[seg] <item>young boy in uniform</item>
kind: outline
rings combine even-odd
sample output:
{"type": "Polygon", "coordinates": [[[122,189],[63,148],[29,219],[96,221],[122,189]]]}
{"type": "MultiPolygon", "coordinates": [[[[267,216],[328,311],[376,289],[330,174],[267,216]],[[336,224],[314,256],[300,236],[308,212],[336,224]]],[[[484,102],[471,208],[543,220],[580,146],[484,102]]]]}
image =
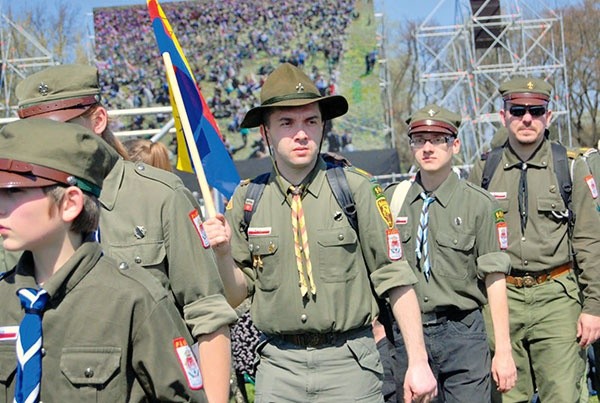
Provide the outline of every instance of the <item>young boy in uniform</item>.
{"type": "Polygon", "coordinates": [[[81,126],[44,119],[28,119],[9,124],[0,131],[0,234],[3,246],[7,251],[24,251],[15,268],[0,275],[0,401],[28,402],[141,401],[206,401],[198,366],[190,348],[192,339],[174,304],[156,279],[140,268],[117,262],[103,255],[100,245],[93,240],[99,217],[98,197],[105,177],[119,158],[115,151],[97,135],[81,126]]]}

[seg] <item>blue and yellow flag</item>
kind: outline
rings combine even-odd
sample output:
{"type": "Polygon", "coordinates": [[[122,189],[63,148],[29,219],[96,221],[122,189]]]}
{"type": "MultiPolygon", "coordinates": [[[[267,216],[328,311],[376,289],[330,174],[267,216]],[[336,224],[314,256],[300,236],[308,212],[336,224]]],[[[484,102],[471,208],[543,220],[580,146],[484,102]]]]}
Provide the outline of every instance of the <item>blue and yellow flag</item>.
{"type": "MultiPolygon", "coordinates": [[[[234,190],[240,180],[232,159],[224,145],[217,124],[196,83],[186,58],[164,13],[157,0],[147,0],[150,17],[160,53],[168,52],[171,58],[177,82],[180,89],[188,118],[204,170],[207,181],[210,186],[215,188],[228,199],[232,196],[234,190]]],[[[177,169],[188,172],[194,172],[188,150],[183,132],[179,113],[170,90],[171,103],[177,132],[177,169]]]]}

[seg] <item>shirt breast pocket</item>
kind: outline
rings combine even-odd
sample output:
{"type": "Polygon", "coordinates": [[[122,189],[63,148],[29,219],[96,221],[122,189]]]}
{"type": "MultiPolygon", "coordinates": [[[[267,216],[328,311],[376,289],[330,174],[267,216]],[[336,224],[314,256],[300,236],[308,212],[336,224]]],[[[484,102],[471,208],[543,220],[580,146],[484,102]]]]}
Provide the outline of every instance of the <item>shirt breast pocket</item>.
{"type": "Polygon", "coordinates": [[[471,255],[474,253],[475,235],[456,232],[452,233],[444,233],[436,234],[436,250],[431,251],[434,256],[434,262],[432,266],[432,271],[436,274],[446,277],[457,279],[463,279],[467,278],[469,271],[475,272],[474,268],[468,267],[474,264],[474,259],[471,255]]]}
{"type": "Polygon", "coordinates": [[[345,282],[356,277],[356,260],[358,243],[357,233],[350,227],[342,227],[333,229],[321,230],[318,234],[318,259],[320,275],[321,279],[325,282],[345,282]]]}
{"type": "Polygon", "coordinates": [[[121,348],[117,347],[65,347],[62,351],[60,362],[60,368],[62,373],[73,388],[69,395],[79,401],[110,401],[109,396],[113,398],[120,395],[126,390],[125,378],[119,378],[123,381],[122,385],[116,384],[112,387],[108,386],[112,380],[119,376],[117,373],[120,367],[121,355],[121,348]]]}
{"type": "Polygon", "coordinates": [[[537,197],[537,209],[540,219],[536,220],[535,224],[538,228],[538,233],[548,238],[554,238],[563,236],[565,231],[566,217],[566,208],[561,196],[553,198],[551,197],[537,197]]]}
{"type": "Polygon", "coordinates": [[[281,279],[280,271],[284,269],[281,265],[281,260],[277,252],[279,244],[279,236],[249,236],[249,247],[253,262],[256,276],[256,286],[264,291],[270,291],[279,287],[281,279]]]}

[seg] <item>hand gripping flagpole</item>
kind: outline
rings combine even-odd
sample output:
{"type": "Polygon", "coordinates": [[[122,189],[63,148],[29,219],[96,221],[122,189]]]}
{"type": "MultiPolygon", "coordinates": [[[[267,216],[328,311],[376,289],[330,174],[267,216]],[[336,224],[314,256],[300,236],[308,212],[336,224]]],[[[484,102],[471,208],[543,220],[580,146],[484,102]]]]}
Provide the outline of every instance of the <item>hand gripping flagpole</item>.
{"type": "Polygon", "coordinates": [[[163,52],[162,55],[166,69],[169,85],[180,117],[182,128],[187,146],[200,188],[203,198],[206,211],[207,217],[212,217],[216,216],[216,209],[211,194],[210,188],[207,181],[198,151],[195,142],[192,129],[188,119],[187,113],[179,87],[176,78],[170,55],[168,52],[163,52]]]}

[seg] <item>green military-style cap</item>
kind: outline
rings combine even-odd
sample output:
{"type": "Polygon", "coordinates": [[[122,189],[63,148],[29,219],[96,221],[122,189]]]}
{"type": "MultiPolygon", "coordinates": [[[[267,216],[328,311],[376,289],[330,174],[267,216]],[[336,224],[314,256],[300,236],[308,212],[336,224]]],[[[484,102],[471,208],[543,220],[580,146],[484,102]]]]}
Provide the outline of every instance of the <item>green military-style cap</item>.
{"type": "Polygon", "coordinates": [[[327,96],[322,96],[311,79],[300,69],[288,63],[283,63],[268,76],[261,90],[261,105],[248,111],[243,120],[240,126],[243,128],[259,127],[262,123],[262,117],[265,109],[276,107],[297,106],[301,106],[317,102],[320,103],[323,120],[329,120],[344,115],[348,109],[348,104],[345,98],[339,95],[327,96]]]}
{"type": "Polygon", "coordinates": [[[18,84],[15,91],[18,102],[18,114],[21,119],[32,117],[50,117],[55,120],[66,121],[73,119],[83,114],[92,106],[100,102],[100,91],[98,77],[98,71],[94,66],[69,64],[50,67],[29,76],[18,84]]]}
{"type": "Polygon", "coordinates": [[[525,105],[544,105],[549,102],[552,90],[552,86],[548,83],[541,79],[533,77],[528,77],[518,76],[510,79],[501,84],[499,88],[499,91],[504,101],[514,104],[525,105]]]}
{"type": "Polygon", "coordinates": [[[461,116],[449,110],[434,104],[429,104],[414,113],[406,122],[408,125],[408,135],[411,136],[416,133],[434,133],[447,134],[456,136],[462,120],[461,116]]]}
{"type": "Polygon", "coordinates": [[[98,136],[86,128],[77,124],[58,122],[48,119],[31,118],[9,123],[0,130],[0,188],[42,187],[57,184],[76,186],[93,195],[99,196],[103,181],[120,157],[114,149],[98,136]]]}

